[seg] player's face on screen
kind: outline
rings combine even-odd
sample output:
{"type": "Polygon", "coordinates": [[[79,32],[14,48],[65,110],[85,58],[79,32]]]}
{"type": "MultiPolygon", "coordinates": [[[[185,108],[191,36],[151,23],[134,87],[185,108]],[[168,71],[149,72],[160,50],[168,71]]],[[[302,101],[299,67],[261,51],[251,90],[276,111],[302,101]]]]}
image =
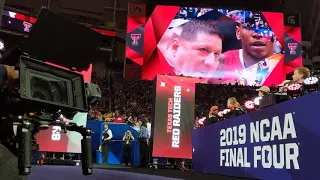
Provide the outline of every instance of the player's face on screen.
{"type": "Polygon", "coordinates": [[[218,58],[221,53],[222,49],[222,39],[217,35],[212,35],[203,33],[199,33],[194,41],[190,42],[185,40],[181,38],[175,38],[172,43],[172,49],[173,59],[172,64],[177,74],[182,74],[186,76],[201,77],[211,77],[213,73],[218,65],[218,58]]]}
{"type": "Polygon", "coordinates": [[[261,34],[242,26],[241,27],[237,27],[237,37],[242,43],[242,47],[243,51],[252,57],[253,59],[260,60],[264,59],[270,56],[275,53],[274,52],[273,43],[269,41],[261,34]]]}

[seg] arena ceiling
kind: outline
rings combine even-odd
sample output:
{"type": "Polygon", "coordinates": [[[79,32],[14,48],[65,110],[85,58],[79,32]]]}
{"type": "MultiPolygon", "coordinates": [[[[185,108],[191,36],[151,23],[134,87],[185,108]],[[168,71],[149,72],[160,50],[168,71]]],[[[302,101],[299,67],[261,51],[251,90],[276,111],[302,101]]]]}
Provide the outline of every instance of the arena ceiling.
{"type": "Polygon", "coordinates": [[[182,4],[196,6],[231,7],[272,11],[282,11],[290,13],[301,13],[302,35],[303,41],[309,41],[311,45],[306,44],[311,49],[317,50],[320,49],[320,38],[319,33],[320,25],[320,0],[307,0],[303,1],[299,0],[268,0],[264,1],[250,0],[217,0],[215,1],[209,0],[198,0],[196,5],[194,0],[115,0],[92,0],[88,1],[82,0],[30,0],[26,1],[16,0],[6,0],[5,9],[30,15],[36,17],[42,7],[44,6],[55,12],[60,13],[74,20],[85,24],[92,27],[99,27],[103,29],[112,30],[117,32],[117,36],[124,38],[126,26],[127,8],[129,2],[142,3],[146,2],[150,3],[165,4],[182,4]],[[202,3],[199,6],[199,1],[202,3]]]}

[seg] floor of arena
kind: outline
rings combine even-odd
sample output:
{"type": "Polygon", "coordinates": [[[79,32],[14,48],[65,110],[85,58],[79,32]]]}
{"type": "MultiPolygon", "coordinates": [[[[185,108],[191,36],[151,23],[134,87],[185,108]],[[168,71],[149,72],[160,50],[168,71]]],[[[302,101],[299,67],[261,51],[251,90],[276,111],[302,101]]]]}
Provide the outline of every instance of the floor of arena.
{"type": "Polygon", "coordinates": [[[28,180],[68,180],[72,179],[83,180],[95,180],[100,179],[116,180],[120,179],[125,180],[159,180],[190,179],[195,179],[199,178],[204,179],[227,180],[241,180],[246,178],[239,178],[216,175],[213,175],[197,173],[189,171],[187,172],[182,172],[178,170],[166,169],[135,168],[128,167],[115,165],[94,165],[94,170],[92,175],[83,177],[81,167],[73,166],[63,166],[45,165],[43,166],[32,166],[32,173],[29,175],[28,180]]]}

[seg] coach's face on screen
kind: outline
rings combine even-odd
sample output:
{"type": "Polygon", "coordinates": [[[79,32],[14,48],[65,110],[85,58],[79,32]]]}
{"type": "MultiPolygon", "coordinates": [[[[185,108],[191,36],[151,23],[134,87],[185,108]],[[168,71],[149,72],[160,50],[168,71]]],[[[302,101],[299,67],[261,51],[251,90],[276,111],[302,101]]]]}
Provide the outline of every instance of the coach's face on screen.
{"type": "Polygon", "coordinates": [[[243,54],[244,60],[251,61],[253,62],[248,64],[250,65],[254,64],[257,62],[263,60],[268,57],[274,54],[274,50],[273,43],[269,41],[260,34],[254,31],[242,26],[237,26],[236,33],[238,39],[241,40],[242,44],[243,54]]]}
{"type": "Polygon", "coordinates": [[[213,75],[218,65],[218,58],[222,51],[222,40],[223,38],[216,26],[204,21],[192,20],[187,23],[192,23],[188,25],[190,26],[185,25],[179,37],[173,39],[169,48],[172,54],[171,58],[170,63],[173,67],[175,72],[177,75],[182,74],[186,76],[209,78],[213,75]]]}

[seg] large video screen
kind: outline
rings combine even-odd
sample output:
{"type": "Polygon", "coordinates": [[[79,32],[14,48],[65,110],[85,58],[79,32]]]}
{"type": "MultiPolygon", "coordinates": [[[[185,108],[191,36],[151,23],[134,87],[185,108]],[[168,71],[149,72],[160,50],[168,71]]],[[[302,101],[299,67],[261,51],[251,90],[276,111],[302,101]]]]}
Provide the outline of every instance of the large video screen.
{"type": "MultiPolygon", "coordinates": [[[[181,75],[189,77],[200,78],[202,83],[238,83],[246,85],[276,85],[282,82],[285,78],[286,73],[291,72],[294,68],[302,65],[300,37],[299,16],[291,16],[290,22],[282,13],[238,10],[204,8],[169,6],[156,6],[152,8],[140,5],[135,6],[131,4],[128,9],[134,11],[128,15],[127,44],[126,52],[127,56],[127,64],[134,63],[140,65],[142,75],[141,79],[152,79],[158,74],[162,74],[181,75]]],[[[126,76],[131,75],[127,71],[126,76]]],[[[126,71],[131,70],[126,67],[126,71]]]]}
{"type": "Polygon", "coordinates": [[[191,133],[193,129],[194,116],[195,106],[194,108],[195,98],[195,82],[193,78],[189,78],[165,75],[160,75],[156,77],[154,110],[153,125],[153,150],[152,155],[155,157],[182,158],[186,158],[191,159],[192,155],[192,148],[191,133]]]}

